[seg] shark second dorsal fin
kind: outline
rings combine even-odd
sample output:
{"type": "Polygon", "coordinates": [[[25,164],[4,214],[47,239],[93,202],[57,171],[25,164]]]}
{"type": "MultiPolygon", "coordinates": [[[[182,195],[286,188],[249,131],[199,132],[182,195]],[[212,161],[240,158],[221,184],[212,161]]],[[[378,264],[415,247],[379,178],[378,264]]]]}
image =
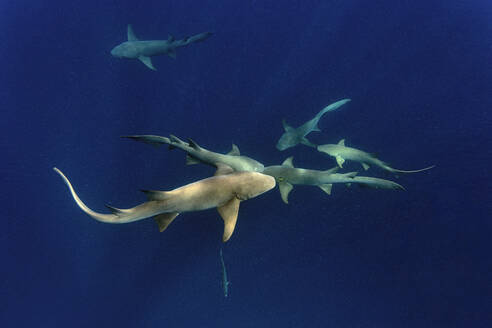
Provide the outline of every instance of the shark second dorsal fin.
{"type": "Polygon", "coordinates": [[[194,148],[196,150],[201,150],[201,148],[195,141],[190,138],[188,138],[188,142],[190,147],[194,148]]]}
{"type": "Polygon", "coordinates": [[[162,201],[168,199],[172,196],[172,193],[167,191],[146,190],[145,190],[141,190],[147,197],[149,201],[162,201]]]}
{"type": "Polygon", "coordinates": [[[232,148],[230,152],[227,153],[227,155],[234,156],[240,156],[240,152],[238,147],[236,146],[238,145],[232,144],[232,148]]]}
{"type": "Polygon", "coordinates": [[[137,58],[145,65],[152,70],[156,70],[152,63],[151,58],[146,56],[141,56],[137,58]]]}
{"type": "Polygon", "coordinates": [[[293,188],[293,185],[287,182],[279,182],[278,184],[282,200],[284,201],[284,203],[288,204],[288,197],[290,192],[293,188]]]}
{"type": "Polygon", "coordinates": [[[231,236],[234,231],[237,220],[238,213],[239,209],[240,201],[238,198],[234,197],[225,204],[217,208],[218,211],[224,222],[224,229],[222,241],[227,242],[231,236]]]}
{"type": "Polygon", "coordinates": [[[160,214],[154,217],[154,219],[158,225],[160,233],[161,232],[163,232],[172,222],[179,214],[178,212],[174,212],[170,213],[166,213],[160,214]]]}
{"type": "Polygon", "coordinates": [[[173,35],[169,35],[167,41],[168,42],[173,42],[175,39],[173,35]]]}
{"type": "Polygon", "coordinates": [[[341,139],[338,143],[338,145],[343,146],[345,146],[345,139],[341,139]]]}
{"type": "Polygon", "coordinates": [[[214,175],[215,176],[226,175],[234,172],[234,170],[229,166],[221,163],[217,163],[216,165],[217,169],[214,175]]]}
{"type": "Polygon", "coordinates": [[[139,40],[136,36],[134,32],[131,24],[130,23],[127,27],[127,37],[128,41],[137,41],[139,40]]]}
{"type": "Polygon", "coordinates": [[[107,204],[104,205],[113,213],[111,214],[113,214],[118,216],[124,214],[125,212],[125,210],[116,208],[111,206],[107,204]]]}
{"type": "Polygon", "coordinates": [[[291,156],[284,160],[284,163],[283,161],[282,166],[286,166],[289,167],[294,168],[293,161],[293,156],[291,156]]]}

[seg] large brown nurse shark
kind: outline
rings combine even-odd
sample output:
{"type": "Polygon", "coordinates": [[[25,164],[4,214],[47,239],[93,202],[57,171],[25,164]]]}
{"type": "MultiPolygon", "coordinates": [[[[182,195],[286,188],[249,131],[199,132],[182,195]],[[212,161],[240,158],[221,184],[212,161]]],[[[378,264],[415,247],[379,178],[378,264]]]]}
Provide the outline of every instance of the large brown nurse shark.
{"type": "Polygon", "coordinates": [[[194,182],[170,191],[158,191],[142,190],[148,196],[148,201],[129,209],[118,209],[107,205],[112,213],[108,214],[99,213],[92,210],[79,198],[67,177],[57,167],[53,168],[62,178],[69,189],[77,205],[88,215],[94,219],[102,222],[116,224],[132,222],[153,217],[159,226],[161,232],[165,230],[180,212],[199,211],[216,207],[224,222],[223,242],[228,241],[234,230],[236,224],[240,202],[258,196],[275,187],[275,181],[273,177],[256,172],[234,172],[231,168],[220,164],[215,176],[194,182]]]}

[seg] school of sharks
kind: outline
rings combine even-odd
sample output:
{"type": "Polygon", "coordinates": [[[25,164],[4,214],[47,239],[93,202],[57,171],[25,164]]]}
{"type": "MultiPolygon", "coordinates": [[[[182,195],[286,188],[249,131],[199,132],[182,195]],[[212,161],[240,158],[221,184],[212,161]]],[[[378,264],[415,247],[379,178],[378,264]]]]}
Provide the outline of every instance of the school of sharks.
{"type": "MultiPolygon", "coordinates": [[[[329,195],[332,191],[333,184],[343,184],[349,186],[355,184],[375,188],[404,190],[403,186],[390,180],[360,175],[356,172],[340,173],[346,160],[360,163],[365,172],[371,165],[392,173],[414,173],[431,169],[435,166],[414,170],[404,170],[393,168],[372,154],[359,149],[347,146],[344,139],[332,144],[317,145],[308,140],[307,136],[312,132],[321,132],[317,124],[325,114],[336,110],[347,104],[351,99],[343,99],[325,107],[312,118],[297,128],[288,125],[285,120],[282,122],[284,131],[276,145],[277,150],[283,151],[301,144],[335,159],[337,165],[324,171],[294,167],[293,157],[289,157],[280,165],[266,166],[257,160],[241,154],[238,147],[233,144],[230,153],[222,154],[206,149],[191,139],[183,140],[174,135],[168,137],[152,135],[128,135],[122,137],[155,146],[167,145],[171,149],[180,149],[186,153],[186,164],[194,164],[201,163],[215,167],[215,175],[167,191],[143,190],[149,200],[129,209],[121,209],[106,205],[110,213],[106,214],[93,211],[80,199],[68,178],[58,168],[54,168],[68,187],[75,202],[87,215],[101,222],[117,224],[128,223],[153,217],[162,233],[181,212],[198,211],[215,208],[224,222],[222,241],[227,242],[234,232],[237,220],[240,202],[254,198],[278,186],[283,203],[289,203],[289,194],[295,185],[307,185],[316,186],[329,195]]],[[[139,59],[148,69],[156,70],[150,57],[161,55],[167,55],[172,58],[176,58],[176,49],[208,39],[213,33],[207,32],[177,40],[171,36],[166,40],[138,40],[130,24],[127,30],[127,40],[111,50],[111,55],[117,58],[139,59]]],[[[221,259],[225,275],[224,285],[228,285],[221,252],[221,259]]]]}

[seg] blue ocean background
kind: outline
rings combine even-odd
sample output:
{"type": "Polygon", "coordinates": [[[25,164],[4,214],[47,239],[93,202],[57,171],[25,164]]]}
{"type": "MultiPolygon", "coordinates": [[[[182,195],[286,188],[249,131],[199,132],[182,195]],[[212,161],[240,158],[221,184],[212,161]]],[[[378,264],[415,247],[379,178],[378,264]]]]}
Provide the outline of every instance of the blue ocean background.
{"type": "Polygon", "coordinates": [[[104,1],[19,1],[0,3],[1,48],[0,101],[1,154],[0,311],[1,327],[492,327],[492,211],[490,171],[492,156],[492,3],[488,1],[104,1]],[[374,153],[395,167],[409,170],[436,164],[430,172],[395,176],[373,167],[365,173],[359,165],[347,163],[347,170],[393,180],[405,186],[406,191],[377,190],[335,185],[331,197],[315,187],[297,185],[284,205],[277,189],[241,204],[237,228],[229,243],[221,244],[222,221],[215,210],[183,214],[162,234],[152,219],[125,225],[102,224],[89,218],[75,205],[64,183],[51,169],[55,165],[68,175],[82,199],[93,209],[105,212],[105,202],[125,209],[145,200],[138,188],[168,190],[214,174],[210,166],[186,166],[184,152],[153,147],[120,138],[129,134],[175,135],[192,139],[210,150],[227,153],[235,142],[243,153],[268,165],[279,164],[292,155],[296,167],[327,169],[336,165],[334,160],[302,144],[281,153],[274,146],[283,131],[282,119],[297,127],[328,104],[347,97],[353,101],[323,117],[319,125],[322,131],[308,136],[316,144],[335,143],[344,138],[347,144],[374,153]],[[137,61],[112,58],[109,50],[126,39],[126,26],[131,23],[140,39],[164,39],[210,31],[215,34],[204,42],[179,49],[175,60],[165,56],[154,57],[155,73],[137,61]],[[222,247],[230,285],[229,297],[223,297],[219,252],[222,247]]]}

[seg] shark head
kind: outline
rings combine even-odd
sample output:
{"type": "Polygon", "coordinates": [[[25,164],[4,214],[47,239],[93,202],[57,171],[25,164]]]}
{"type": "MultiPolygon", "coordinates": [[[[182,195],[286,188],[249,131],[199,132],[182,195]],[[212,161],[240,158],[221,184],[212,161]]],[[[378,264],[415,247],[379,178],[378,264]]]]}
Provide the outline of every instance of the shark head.
{"type": "Polygon", "coordinates": [[[281,151],[285,150],[298,144],[299,142],[298,137],[295,133],[285,132],[280,138],[276,144],[276,148],[281,151]]]}
{"type": "Polygon", "coordinates": [[[261,163],[251,158],[245,156],[241,156],[241,160],[240,164],[241,168],[241,171],[257,172],[261,173],[264,169],[264,165],[261,163]]]}
{"type": "Polygon", "coordinates": [[[275,187],[276,183],[274,178],[270,176],[261,173],[253,172],[241,172],[237,174],[237,180],[234,191],[238,199],[243,200],[251,199],[268,191],[275,187]]]}
{"type": "Polygon", "coordinates": [[[135,46],[133,41],[128,41],[120,44],[115,47],[111,50],[111,54],[113,57],[122,58],[136,58],[140,55],[139,54],[136,47],[135,46]]]}

